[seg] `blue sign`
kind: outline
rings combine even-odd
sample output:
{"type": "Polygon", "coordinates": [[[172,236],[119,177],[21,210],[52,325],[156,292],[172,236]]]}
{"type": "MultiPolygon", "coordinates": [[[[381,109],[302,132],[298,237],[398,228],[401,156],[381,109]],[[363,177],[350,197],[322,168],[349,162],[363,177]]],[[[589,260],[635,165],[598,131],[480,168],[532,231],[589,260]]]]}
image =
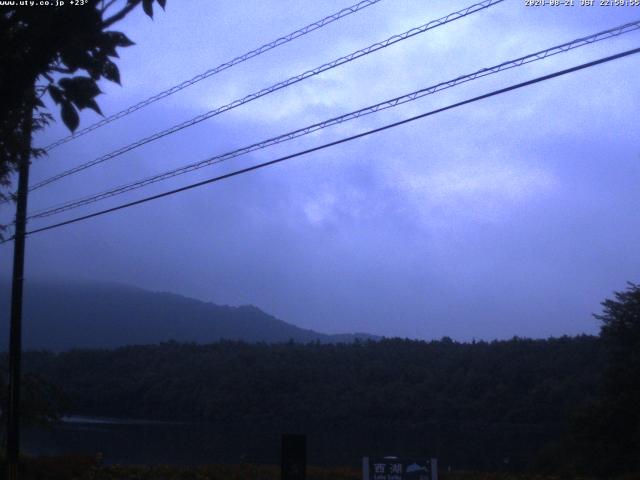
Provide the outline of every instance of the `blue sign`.
{"type": "Polygon", "coordinates": [[[406,459],[393,457],[375,458],[364,457],[363,460],[363,480],[437,480],[437,463],[436,459],[424,460],[406,459]]]}

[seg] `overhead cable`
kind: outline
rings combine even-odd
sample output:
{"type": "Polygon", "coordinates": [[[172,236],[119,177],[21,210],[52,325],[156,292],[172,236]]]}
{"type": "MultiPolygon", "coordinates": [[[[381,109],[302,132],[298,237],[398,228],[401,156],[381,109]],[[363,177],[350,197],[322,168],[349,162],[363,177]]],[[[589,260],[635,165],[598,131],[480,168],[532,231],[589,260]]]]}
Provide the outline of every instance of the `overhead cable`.
{"type": "MultiPolygon", "coordinates": [[[[640,48],[636,48],[613,55],[529,80],[500,89],[415,116],[377,128],[335,141],[259,164],[178,188],[106,209],[100,211],[32,230],[26,233],[29,235],[46,231],[100,216],[179,193],[270,166],[311,153],[358,139],[449,110],[535,84],[612,61],[621,58],[640,53],[640,48]]],[[[5,243],[13,238],[0,242],[5,243]]]]}
{"type": "Polygon", "coordinates": [[[177,132],[247,103],[316,75],[352,61],[417,35],[488,8],[505,0],[484,0],[484,1],[455,12],[443,17],[371,45],[367,47],[280,82],[193,118],[130,144],[90,161],[43,180],[30,187],[30,191],[35,190],[58,180],[114,158],[156,140],[177,132]]]}
{"type": "Polygon", "coordinates": [[[150,97],[116,113],[106,117],[95,123],[77,131],[46,146],[44,150],[49,151],[61,145],[126,116],[134,112],[184,89],[194,84],[250,59],[280,46],[332,23],[340,19],[364,9],[381,1],[382,0],[364,0],[299,29],[289,34],[272,41],[246,53],[197,75],[192,78],[150,97]]]}
{"type": "Polygon", "coordinates": [[[98,193],[42,210],[30,215],[29,219],[40,218],[49,216],[73,209],[171,178],[179,175],[184,174],[259,150],[303,136],[330,126],[339,124],[406,103],[467,82],[526,64],[547,58],[554,55],[640,29],[640,20],[638,20],[585,37],[580,38],[512,60],[506,61],[494,66],[481,69],[471,73],[388,100],[342,115],[240,148],[171,170],[98,193]]]}

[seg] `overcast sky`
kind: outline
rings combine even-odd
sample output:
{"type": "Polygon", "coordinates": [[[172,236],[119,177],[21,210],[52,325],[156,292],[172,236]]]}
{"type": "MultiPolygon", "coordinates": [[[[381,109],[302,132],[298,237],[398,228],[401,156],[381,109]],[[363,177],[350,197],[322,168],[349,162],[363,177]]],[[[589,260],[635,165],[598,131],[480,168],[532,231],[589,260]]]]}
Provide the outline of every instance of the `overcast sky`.
{"type": "MultiPolygon", "coordinates": [[[[424,119],[395,129],[185,193],[30,237],[27,243],[26,280],[40,279],[117,281],[156,291],[169,291],[221,304],[253,304],[287,322],[328,333],[360,331],[389,336],[436,338],[446,335],[461,340],[596,333],[599,302],[630,281],[640,281],[640,188],[640,131],[638,125],[640,56],[634,56],[424,119]]],[[[524,0],[508,0],[489,9],[438,28],[235,109],[33,193],[29,201],[33,211],[195,161],[517,57],[640,18],[640,7],[572,7],[524,7],[524,0]]],[[[140,10],[117,26],[137,43],[120,51],[121,86],[105,83],[98,103],[108,115],[350,4],[348,0],[244,0],[240,1],[168,0],[166,12],[157,12],[152,22],[140,10]]],[[[473,1],[384,0],[377,4],[213,77],[108,126],[58,148],[32,165],[32,183],[333,59],[467,6],[473,1]]],[[[636,32],[450,89],[420,100],[66,214],[32,222],[33,228],[172,188],[354,134],[521,81],[640,45],[640,33],[636,32]]],[[[67,134],[60,120],[35,140],[41,146],[67,134]]],[[[5,244],[0,248],[1,276],[9,279],[12,250],[5,244]]],[[[82,114],[81,127],[101,117],[91,112],[82,114]]]]}

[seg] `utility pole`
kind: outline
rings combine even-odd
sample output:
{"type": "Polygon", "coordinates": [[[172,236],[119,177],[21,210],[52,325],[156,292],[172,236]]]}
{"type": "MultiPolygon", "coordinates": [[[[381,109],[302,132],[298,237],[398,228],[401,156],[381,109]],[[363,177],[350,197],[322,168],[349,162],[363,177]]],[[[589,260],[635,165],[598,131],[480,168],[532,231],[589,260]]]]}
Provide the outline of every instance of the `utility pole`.
{"type": "Polygon", "coordinates": [[[18,186],[16,202],[16,206],[11,306],[9,353],[9,383],[6,450],[8,465],[8,480],[18,480],[19,472],[20,440],[20,410],[22,326],[23,280],[24,268],[27,206],[31,144],[33,105],[33,92],[26,103],[22,124],[22,130],[24,142],[18,169],[18,186]]]}

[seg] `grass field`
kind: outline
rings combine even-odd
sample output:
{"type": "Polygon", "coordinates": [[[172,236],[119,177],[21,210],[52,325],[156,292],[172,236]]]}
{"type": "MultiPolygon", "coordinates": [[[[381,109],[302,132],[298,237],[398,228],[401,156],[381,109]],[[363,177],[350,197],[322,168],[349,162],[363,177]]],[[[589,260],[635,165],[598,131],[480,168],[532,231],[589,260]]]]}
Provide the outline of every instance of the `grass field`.
{"type": "MultiPolygon", "coordinates": [[[[20,480],[242,480],[280,480],[280,471],[278,466],[270,465],[215,465],[195,467],[161,466],[125,466],[119,465],[99,466],[93,457],[70,456],[29,458],[25,460],[20,480]]],[[[489,473],[467,472],[444,472],[439,475],[440,480],[560,480],[565,477],[575,480],[588,480],[582,477],[547,476],[532,474],[489,473]]],[[[307,470],[307,480],[361,480],[361,473],[359,469],[344,467],[327,468],[309,466],[307,470]]],[[[619,480],[639,480],[640,476],[623,478],[619,480]]],[[[2,467],[1,479],[4,471],[2,467]]]]}

